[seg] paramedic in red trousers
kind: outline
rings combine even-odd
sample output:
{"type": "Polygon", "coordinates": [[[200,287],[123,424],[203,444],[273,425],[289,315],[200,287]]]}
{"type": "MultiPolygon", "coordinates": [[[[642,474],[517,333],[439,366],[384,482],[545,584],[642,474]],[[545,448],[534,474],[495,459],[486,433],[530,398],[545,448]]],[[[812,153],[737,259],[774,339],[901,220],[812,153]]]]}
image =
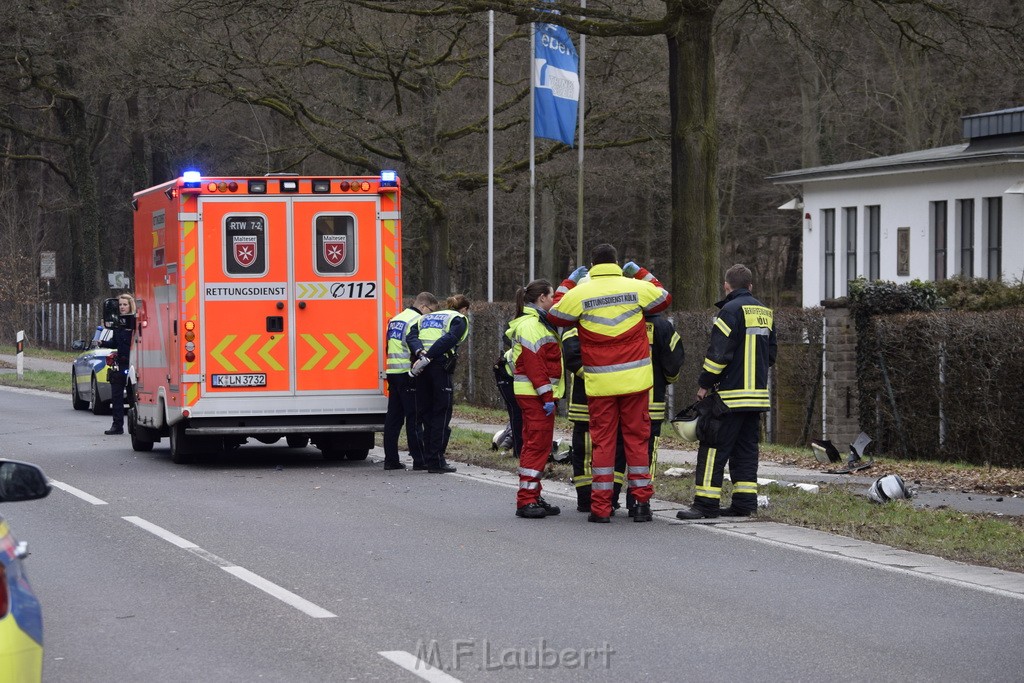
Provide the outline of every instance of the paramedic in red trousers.
{"type": "Polygon", "coordinates": [[[389,392],[388,405],[383,434],[384,470],[405,469],[405,465],[399,461],[398,440],[403,424],[405,425],[409,453],[412,459],[414,470],[427,470],[423,455],[423,437],[420,425],[416,418],[416,378],[409,375],[412,365],[412,353],[408,345],[407,336],[412,326],[425,314],[432,312],[439,303],[432,293],[424,291],[417,295],[411,306],[398,313],[389,321],[386,332],[386,375],[389,392]]]}
{"type": "Polygon", "coordinates": [[[563,394],[563,369],[561,351],[556,330],[547,322],[546,315],[553,303],[554,291],[550,281],[539,279],[518,290],[516,295],[517,315],[510,323],[505,333],[512,345],[508,356],[512,365],[513,389],[516,401],[522,413],[522,447],[520,458],[516,516],[526,518],[542,518],[559,514],[561,508],[547,503],[542,496],[541,478],[550,453],[553,439],[556,404],[563,394]]]}
{"type": "Polygon", "coordinates": [[[418,420],[424,425],[424,459],[428,473],[444,473],[455,472],[456,468],[446,463],[445,456],[453,404],[452,377],[457,359],[457,347],[468,337],[469,325],[466,315],[470,306],[469,299],[460,293],[449,297],[446,302],[446,309],[424,315],[412,327],[407,337],[408,344],[416,359],[410,372],[411,377],[418,377],[417,396],[418,420]]]}
{"type": "Polygon", "coordinates": [[[631,262],[624,268],[617,265],[617,252],[611,244],[600,244],[593,249],[589,283],[576,284],[588,271],[579,267],[559,288],[561,295],[548,313],[549,322],[557,326],[577,326],[587,392],[593,455],[591,509],[588,521],[607,524],[611,518],[615,452],[617,432],[621,429],[627,463],[627,485],[637,502],[634,522],[644,522],[652,520],[649,501],[653,494],[648,457],[650,422],[648,411],[648,393],[653,384],[653,373],[644,315],[661,312],[671,304],[671,296],[650,273],[631,262]]]}
{"type": "MultiPolygon", "coordinates": [[[[650,392],[648,410],[651,422],[651,431],[648,448],[648,458],[651,469],[652,479],[656,468],[662,425],[666,418],[666,388],[677,381],[685,358],[684,348],[682,342],[671,321],[663,315],[652,315],[647,317],[645,326],[652,359],[654,383],[650,392]]],[[[629,517],[635,517],[635,501],[627,489],[626,503],[629,517]]]]}
{"type": "Polygon", "coordinates": [[[725,299],[715,304],[720,310],[712,328],[709,345],[698,381],[697,399],[701,400],[714,388],[728,409],[721,417],[714,444],[701,441],[695,473],[695,494],[692,506],[677,513],[678,518],[688,520],[726,516],[749,516],[757,510],[757,493],[758,447],[761,413],[769,411],[768,370],[775,362],[777,348],[773,312],[752,296],[752,273],[745,265],[735,264],[726,272],[724,284],[725,299]],[[731,507],[719,509],[724,469],[728,461],[733,488],[731,507]]]}

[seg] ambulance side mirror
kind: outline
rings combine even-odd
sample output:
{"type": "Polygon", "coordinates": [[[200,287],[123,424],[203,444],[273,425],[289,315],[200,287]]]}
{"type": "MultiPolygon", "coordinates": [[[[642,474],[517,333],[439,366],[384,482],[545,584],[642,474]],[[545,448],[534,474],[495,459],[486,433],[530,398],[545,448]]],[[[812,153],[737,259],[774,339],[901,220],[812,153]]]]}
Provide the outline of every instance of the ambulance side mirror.
{"type": "Polygon", "coordinates": [[[103,325],[107,328],[114,328],[119,322],[120,315],[118,299],[114,298],[109,298],[104,300],[103,305],[103,325]]]}

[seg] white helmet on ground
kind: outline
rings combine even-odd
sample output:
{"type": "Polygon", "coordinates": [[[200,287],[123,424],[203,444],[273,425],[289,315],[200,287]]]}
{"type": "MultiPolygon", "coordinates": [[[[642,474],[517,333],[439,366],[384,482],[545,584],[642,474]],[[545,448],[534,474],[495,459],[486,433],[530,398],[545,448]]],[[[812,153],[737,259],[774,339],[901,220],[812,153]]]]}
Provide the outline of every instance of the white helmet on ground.
{"type": "Polygon", "coordinates": [[[509,423],[503,428],[497,431],[492,438],[492,450],[505,450],[511,448],[513,444],[511,423],[509,423]]]}
{"type": "Polygon", "coordinates": [[[891,474],[879,478],[871,485],[868,491],[868,496],[873,502],[880,503],[888,502],[892,500],[909,499],[912,494],[907,488],[902,478],[899,475],[891,474]]]}

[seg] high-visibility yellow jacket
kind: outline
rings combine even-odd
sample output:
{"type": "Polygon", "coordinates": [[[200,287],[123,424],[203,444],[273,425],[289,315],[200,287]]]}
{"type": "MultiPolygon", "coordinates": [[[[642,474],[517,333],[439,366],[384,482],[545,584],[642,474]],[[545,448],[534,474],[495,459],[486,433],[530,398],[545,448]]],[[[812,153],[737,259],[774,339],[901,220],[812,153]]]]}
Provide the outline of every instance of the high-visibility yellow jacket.
{"type": "Polygon", "coordinates": [[[777,350],[773,311],[763,305],[746,289],[738,289],[729,293],[725,299],[716,303],[720,310],[712,329],[708,350],[703,362],[703,370],[698,379],[698,385],[709,390],[717,384],[718,392],[724,403],[733,411],[752,411],[763,412],[770,409],[768,386],[768,369],[774,364],[777,350]]]}
{"type": "Polygon", "coordinates": [[[613,264],[598,264],[589,270],[590,281],[576,285],[570,281],[563,282],[556,294],[557,301],[548,314],[548,321],[557,326],[577,325],[587,392],[590,397],[625,395],[650,389],[654,381],[644,315],[660,312],[669,306],[672,297],[644,268],[633,278],[624,277],[620,266],[613,264]],[[567,290],[558,298],[563,289],[567,290]]]}
{"type": "Polygon", "coordinates": [[[521,315],[511,321],[505,333],[512,344],[508,357],[513,367],[513,389],[516,396],[538,397],[544,402],[550,402],[563,397],[562,377],[563,373],[562,355],[555,331],[544,319],[544,312],[534,306],[526,305],[521,315]]]}
{"type": "Polygon", "coordinates": [[[443,357],[447,360],[453,359],[456,354],[458,344],[462,343],[468,335],[469,327],[467,317],[457,311],[448,309],[434,312],[422,316],[419,320],[410,330],[407,340],[413,355],[418,355],[420,350],[424,351],[426,356],[432,360],[443,357]]]}
{"type": "Polygon", "coordinates": [[[386,346],[387,350],[386,367],[386,374],[399,374],[408,372],[411,367],[411,357],[412,353],[408,344],[407,337],[411,328],[422,316],[421,312],[414,307],[409,307],[400,312],[389,321],[386,332],[386,346]]]}

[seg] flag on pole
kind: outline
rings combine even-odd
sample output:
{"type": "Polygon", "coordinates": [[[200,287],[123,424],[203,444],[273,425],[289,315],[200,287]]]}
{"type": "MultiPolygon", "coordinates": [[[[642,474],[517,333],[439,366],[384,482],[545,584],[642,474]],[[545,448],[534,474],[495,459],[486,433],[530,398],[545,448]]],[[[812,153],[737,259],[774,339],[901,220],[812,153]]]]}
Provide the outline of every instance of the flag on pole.
{"type": "Polygon", "coordinates": [[[580,87],[579,80],[579,58],[566,29],[556,24],[538,23],[535,27],[535,49],[533,74],[535,95],[534,100],[535,128],[534,137],[560,141],[570,146],[574,145],[580,87]]]}

